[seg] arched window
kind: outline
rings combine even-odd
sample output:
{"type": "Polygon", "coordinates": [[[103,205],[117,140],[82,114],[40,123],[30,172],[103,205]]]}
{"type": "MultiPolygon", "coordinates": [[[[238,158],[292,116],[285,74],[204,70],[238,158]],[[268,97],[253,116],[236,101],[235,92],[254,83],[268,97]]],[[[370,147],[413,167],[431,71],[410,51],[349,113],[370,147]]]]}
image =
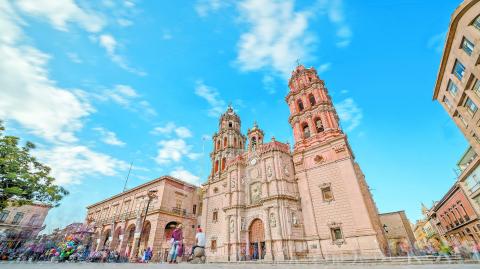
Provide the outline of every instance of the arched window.
{"type": "Polygon", "coordinates": [[[217,142],[216,150],[219,150],[221,145],[221,143],[219,139],[217,142]]]}
{"type": "Polygon", "coordinates": [[[302,125],[302,129],[304,138],[305,139],[310,137],[310,131],[309,127],[307,123],[305,123],[302,125]]]}
{"type": "Polygon", "coordinates": [[[233,127],[233,123],[232,122],[228,122],[230,123],[228,124],[231,129],[233,127]]]}
{"type": "Polygon", "coordinates": [[[225,168],[226,164],[226,158],[222,158],[221,168],[222,172],[225,168]]]}
{"type": "Polygon", "coordinates": [[[227,137],[224,137],[224,140],[223,145],[225,149],[227,146],[227,137]]]}
{"type": "Polygon", "coordinates": [[[255,149],[257,142],[256,137],[252,137],[251,146],[252,149],[255,149]]]}
{"type": "Polygon", "coordinates": [[[217,160],[216,159],[214,167],[214,171],[215,173],[218,172],[219,166],[219,161],[217,160]]]}
{"type": "Polygon", "coordinates": [[[316,132],[319,133],[323,132],[324,131],[324,127],[320,118],[315,118],[314,123],[315,121],[316,132]]]}
{"type": "Polygon", "coordinates": [[[234,139],[234,147],[237,147],[237,140],[235,136],[234,139]]]}
{"type": "Polygon", "coordinates": [[[309,97],[309,101],[311,106],[313,106],[317,103],[316,102],[315,98],[313,94],[310,94],[309,97]]]}
{"type": "Polygon", "coordinates": [[[304,106],[302,101],[300,100],[298,100],[297,103],[299,111],[303,111],[304,110],[304,106]]]}

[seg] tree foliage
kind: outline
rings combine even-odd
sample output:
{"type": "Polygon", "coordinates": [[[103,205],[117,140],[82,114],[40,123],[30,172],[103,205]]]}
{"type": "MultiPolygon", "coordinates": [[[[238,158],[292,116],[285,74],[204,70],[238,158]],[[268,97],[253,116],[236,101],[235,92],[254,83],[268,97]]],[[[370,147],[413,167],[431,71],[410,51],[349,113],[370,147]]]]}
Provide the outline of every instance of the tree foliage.
{"type": "Polygon", "coordinates": [[[36,147],[32,142],[28,142],[23,146],[19,146],[19,138],[14,136],[9,136],[5,135],[5,128],[0,120],[0,211],[9,205],[18,206],[37,202],[53,206],[58,206],[61,199],[66,195],[68,195],[68,191],[62,187],[54,184],[55,179],[50,174],[50,168],[36,160],[36,158],[32,156],[30,151],[36,147]]]}

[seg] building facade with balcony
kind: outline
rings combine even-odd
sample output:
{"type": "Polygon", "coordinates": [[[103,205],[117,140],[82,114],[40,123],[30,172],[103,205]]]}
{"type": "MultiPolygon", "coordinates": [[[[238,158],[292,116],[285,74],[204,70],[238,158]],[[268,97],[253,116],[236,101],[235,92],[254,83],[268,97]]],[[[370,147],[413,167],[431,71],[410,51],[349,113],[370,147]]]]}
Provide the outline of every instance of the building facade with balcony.
{"type": "Polygon", "coordinates": [[[197,225],[197,216],[200,212],[198,188],[195,186],[170,176],[163,176],[111,197],[87,207],[87,215],[86,222],[93,230],[93,244],[92,249],[97,250],[105,248],[118,251],[120,255],[135,259],[138,252],[150,247],[154,255],[153,260],[166,260],[170,246],[168,242],[175,227],[179,224],[183,224],[183,232],[187,249],[195,244],[195,229],[197,225]]]}
{"type": "Polygon", "coordinates": [[[17,207],[13,206],[9,206],[0,212],[0,244],[6,244],[8,247],[13,248],[19,247],[24,242],[29,239],[36,237],[39,233],[39,232],[45,228],[44,221],[51,207],[43,204],[33,204],[29,205],[25,205],[17,207]]]}
{"type": "Polygon", "coordinates": [[[465,0],[453,13],[448,31],[442,58],[434,90],[433,99],[438,101],[444,108],[460,129],[470,144],[478,154],[480,151],[480,113],[478,113],[478,106],[480,106],[480,0],[465,0]]]}
{"type": "Polygon", "coordinates": [[[480,222],[477,214],[464,191],[457,182],[452,187],[438,203],[432,209],[433,213],[431,216],[434,224],[439,232],[452,246],[460,243],[473,243],[477,244],[480,240],[480,222]]]}

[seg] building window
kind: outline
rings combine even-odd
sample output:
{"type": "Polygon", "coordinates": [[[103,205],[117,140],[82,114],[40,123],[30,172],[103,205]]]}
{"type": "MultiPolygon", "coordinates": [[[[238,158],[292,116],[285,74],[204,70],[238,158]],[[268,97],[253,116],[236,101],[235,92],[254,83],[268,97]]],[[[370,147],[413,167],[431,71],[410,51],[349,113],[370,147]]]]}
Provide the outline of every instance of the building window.
{"type": "Polygon", "coordinates": [[[233,123],[232,122],[228,122],[230,123],[228,124],[231,129],[233,127],[233,123]]]}
{"type": "Polygon", "coordinates": [[[234,147],[237,147],[237,140],[235,136],[234,138],[234,142],[233,140],[234,144],[234,147]]]}
{"type": "Polygon", "coordinates": [[[317,103],[316,102],[315,98],[313,94],[310,94],[309,97],[309,101],[311,106],[313,106],[317,103]]]}
{"type": "Polygon", "coordinates": [[[214,211],[213,213],[212,220],[213,222],[217,222],[218,220],[218,211],[214,211]]]}
{"type": "Polygon", "coordinates": [[[455,63],[453,71],[453,74],[460,80],[462,80],[464,75],[465,75],[465,66],[458,60],[456,60],[455,63]]]}
{"type": "Polygon", "coordinates": [[[195,203],[193,206],[192,213],[195,215],[197,211],[197,206],[195,203]]]}
{"type": "Polygon", "coordinates": [[[30,219],[29,223],[27,224],[30,225],[36,225],[37,223],[38,218],[39,216],[38,214],[34,214],[30,219]]]}
{"type": "Polygon", "coordinates": [[[448,108],[448,109],[452,109],[452,105],[446,96],[444,96],[443,101],[446,105],[448,108]]]}
{"type": "Polygon", "coordinates": [[[470,114],[475,114],[475,113],[478,109],[477,105],[469,98],[468,97],[465,103],[465,106],[470,114]]]}
{"type": "Polygon", "coordinates": [[[251,149],[253,149],[254,150],[256,146],[256,137],[252,137],[251,140],[251,149]]]}
{"type": "Polygon", "coordinates": [[[219,161],[217,160],[215,161],[214,170],[216,172],[218,172],[219,166],[219,161]]]}
{"type": "Polygon", "coordinates": [[[225,149],[226,148],[228,143],[227,138],[226,136],[224,139],[223,145],[225,149]]]}
{"type": "Polygon", "coordinates": [[[468,125],[467,121],[463,118],[461,114],[457,113],[459,114],[457,115],[460,121],[466,126],[468,126],[468,125]]]}
{"type": "Polygon", "coordinates": [[[299,111],[303,111],[304,110],[304,106],[302,101],[300,100],[298,100],[297,103],[299,111]]]}
{"type": "MultiPolygon", "coordinates": [[[[473,193],[479,189],[480,189],[480,180],[477,174],[477,171],[475,171],[468,177],[467,178],[465,182],[467,187],[468,188],[470,193],[473,193]]],[[[476,139],[477,138],[476,135],[475,135],[476,139]]]]}
{"type": "Polygon", "coordinates": [[[461,44],[463,50],[469,55],[471,55],[474,49],[474,44],[468,40],[468,39],[464,37],[462,42],[462,46],[461,44]]]}
{"type": "Polygon", "coordinates": [[[320,190],[322,190],[322,195],[323,201],[327,202],[332,201],[334,197],[333,198],[333,194],[330,186],[326,186],[328,187],[324,187],[320,190]]]}
{"type": "Polygon", "coordinates": [[[304,139],[309,138],[310,136],[310,132],[309,127],[307,123],[304,123],[302,127],[302,130],[304,139]]]}
{"type": "Polygon", "coordinates": [[[320,118],[317,118],[313,121],[315,122],[316,132],[319,133],[323,132],[324,130],[324,128],[322,122],[320,118]]]}
{"type": "Polygon", "coordinates": [[[25,214],[21,212],[17,212],[13,219],[12,224],[19,224],[21,221],[24,215],[25,214]]]}
{"type": "Polygon", "coordinates": [[[480,29],[480,16],[476,17],[475,19],[472,23],[472,25],[478,29],[479,31],[480,29]]]}
{"type": "Polygon", "coordinates": [[[216,251],[217,245],[217,241],[215,240],[211,240],[211,246],[210,244],[211,251],[216,251]]]}
{"type": "Polygon", "coordinates": [[[1,212],[0,213],[0,223],[1,223],[5,222],[8,217],[9,213],[9,211],[5,210],[1,212]]]}
{"type": "Polygon", "coordinates": [[[226,158],[222,158],[221,169],[222,171],[225,170],[226,164],[226,158]]]}
{"type": "Polygon", "coordinates": [[[343,240],[343,235],[340,227],[335,227],[337,228],[331,228],[331,233],[333,241],[343,240]]]}
{"type": "Polygon", "coordinates": [[[474,91],[479,97],[480,95],[480,80],[477,79],[472,89],[472,91],[474,91]]]}
{"type": "Polygon", "coordinates": [[[458,88],[455,83],[450,80],[449,81],[447,87],[447,91],[448,91],[452,94],[450,95],[456,96],[457,92],[458,92],[458,88]]]}

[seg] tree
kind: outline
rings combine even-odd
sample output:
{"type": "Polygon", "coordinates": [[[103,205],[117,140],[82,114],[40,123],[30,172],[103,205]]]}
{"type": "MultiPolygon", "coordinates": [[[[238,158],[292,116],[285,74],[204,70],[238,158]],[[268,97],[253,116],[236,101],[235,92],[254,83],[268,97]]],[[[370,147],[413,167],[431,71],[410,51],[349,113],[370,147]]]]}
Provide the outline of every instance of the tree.
{"type": "Polygon", "coordinates": [[[9,205],[18,206],[37,202],[53,206],[58,206],[61,199],[66,195],[68,195],[68,191],[62,187],[54,184],[55,179],[50,174],[51,169],[47,166],[39,162],[35,157],[31,156],[30,151],[36,147],[32,142],[26,142],[24,147],[19,146],[19,138],[14,136],[8,136],[4,134],[5,129],[1,120],[0,122],[0,211],[9,205]]]}

